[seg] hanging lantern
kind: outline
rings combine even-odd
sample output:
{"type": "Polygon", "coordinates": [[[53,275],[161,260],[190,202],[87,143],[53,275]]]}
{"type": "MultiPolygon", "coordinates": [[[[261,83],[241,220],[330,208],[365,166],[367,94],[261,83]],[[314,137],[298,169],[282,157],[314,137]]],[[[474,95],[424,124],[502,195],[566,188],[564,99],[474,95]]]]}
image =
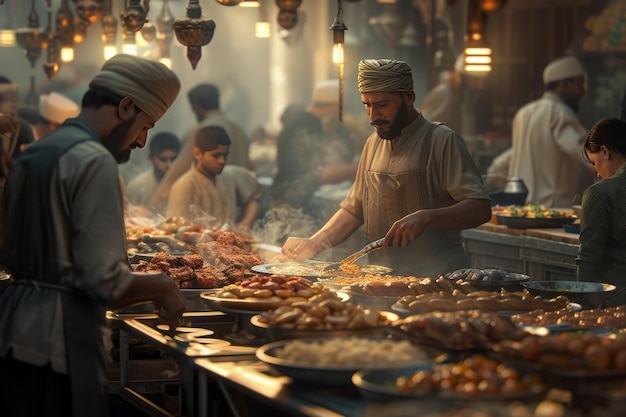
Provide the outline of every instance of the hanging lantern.
{"type": "Polygon", "coordinates": [[[210,19],[202,17],[202,10],[198,0],[190,0],[186,9],[187,13],[187,18],[177,18],[174,22],[174,31],[178,42],[187,47],[187,57],[191,64],[194,71],[201,57],[201,48],[212,40],[216,26],[215,22],[210,19]]]}
{"type": "Polygon", "coordinates": [[[78,17],[82,20],[91,24],[95,23],[101,20],[103,16],[103,4],[105,0],[73,0],[76,4],[76,13],[78,17]]]}
{"type": "Polygon", "coordinates": [[[159,61],[171,69],[172,65],[170,54],[170,45],[173,38],[174,37],[173,24],[174,19],[168,5],[168,0],[164,0],[160,14],[156,21],[157,31],[157,38],[156,42],[160,52],[159,61]]]}
{"type": "Polygon", "coordinates": [[[491,55],[492,51],[487,40],[486,35],[487,14],[481,10],[475,0],[471,0],[468,6],[468,17],[467,34],[465,38],[465,50],[464,71],[477,73],[484,72],[490,72],[492,69],[491,65],[492,61],[491,55]]]}
{"type": "Polygon", "coordinates": [[[68,0],[61,0],[61,4],[56,15],[56,37],[60,43],[61,51],[61,60],[64,62],[71,62],[74,58],[74,53],[73,49],[74,43],[74,17],[68,5],[68,0]]]}
{"type": "Polygon", "coordinates": [[[278,25],[284,29],[289,30],[296,26],[298,19],[298,15],[296,10],[280,9],[278,13],[277,19],[278,25]]]}
{"type": "Polygon", "coordinates": [[[333,31],[333,45],[332,58],[334,63],[338,65],[339,85],[339,108],[338,117],[339,121],[343,121],[343,103],[344,81],[344,34],[346,30],[348,30],[342,19],[343,15],[342,0],[338,0],[338,7],[337,14],[329,30],[333,31]]]}
{"type": "Polygon", "coordinates": [[[140,0],[130,0],[128,7],[122,12],[121,17],[121,22],[122,26],[126,32],[131,32],[135,33],[140,31],[145,23],[147,22],[147,12],[140,4],[140,0]]]}
{"type": "Polygon", "coordinates": [[[46,29],[46,33],[48,37],[46,52],[47,52],[46,62],[43,65],[43,69],[49,80],[53,80],[59,70],[60,52],[60,48],[58,40],[57,40],[54,32],[52,32],[51,26],[52,16],[51,18],[52,13],[49,9],[48,14],[48,23],[46,29]]]}
{"type": "Polygon", "coordinates": [[[480,5],[480,9],[485,12],[494,12],[499,10],[505,5],[506,1],[507,0],[481,0],[480,5]]]}
{"type": "Polygon", "coordinates": [[[240,8],[241,7],[248,8],[256,8],[260,7],[260,1],[258,0],[243,0],[243,1],[239,3],[240,8]]]}
{"type": "Polygon", "coordinates": [[[31,10],[28,17],[28,26],[25,28],[20,28],[15,31],[18,44],[25,49],[25,54],[30,63],[32,68],[34,68],[36,63],[41,55],[42,49],[46,47],[48,38],[46,31],[40,28],[39,27],[39,17],[35,8],[35,0],[31,0],[31,10]]]}
{"type": "Polygon", "coordinates": [[[106,61],[111,58],[117,54],[117,45],[116,40],[118,20],[112,15],[112,0],[109,0],[109,8],[107,14],[103,17],[102,22],[102,39],[104,43],[104,57],[106,61]]]}
{"type": "Polygon", "coordinates": [[[215,0],[219,3],[225,6],[234,6],[240,3],[241,3],[242,0],[215,0]]]}
{"type": "Polygon", "coordinates": [[[290,10],[294,11],[301,5],[302,1],[303,0],[275,0],[275,2],[279,9],[284,10],[290,10]]]}
{"type": "Polygon", "coordinates": [[[258,20],[255,24],[255,38],[269,38],[271,35],[271,26],[267,19],[267,15],[264,4],[260,3],[258,20]]]}

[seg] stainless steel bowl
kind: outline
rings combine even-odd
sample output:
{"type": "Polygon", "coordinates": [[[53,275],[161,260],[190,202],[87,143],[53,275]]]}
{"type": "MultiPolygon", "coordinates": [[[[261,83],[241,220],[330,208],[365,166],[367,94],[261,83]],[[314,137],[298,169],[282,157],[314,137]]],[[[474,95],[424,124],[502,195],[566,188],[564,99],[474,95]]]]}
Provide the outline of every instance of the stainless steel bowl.
{"type": "Polygon", "coordinates": [[[598,308],[602,307],[616,289],[615,285],[605,283],[578,281],[534,281],[521,283],[531,294],[540,296],[546,298],[553,298],[559,295],[565,296],[572,302],[580,304],[584,308],[598,308]]]}

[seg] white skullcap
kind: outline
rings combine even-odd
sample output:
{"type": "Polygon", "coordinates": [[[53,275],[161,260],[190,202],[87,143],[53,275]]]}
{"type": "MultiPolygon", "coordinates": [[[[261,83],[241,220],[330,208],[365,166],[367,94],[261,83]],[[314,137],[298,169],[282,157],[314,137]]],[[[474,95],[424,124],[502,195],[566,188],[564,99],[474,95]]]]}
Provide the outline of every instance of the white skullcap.
{"type": "Polygon", "coordinates": [[[464,73],[465,61],[465,55],[466,54],[462,53],[457,56],[454,66],[454,71],[458,73],[464,73]]]}
{"type": "Polygon", "coordinates": [[[315,86],[313,92],[312,101],[316,103],[338,103],[339,99],[339,79],[330,79],[324,81],[318,82],[315,86]]]}
{"type": "Polygon", "coordinates": [[[52,92],[48,95],[42,94],[39,100],[39,112],[42,117],[50,122],[60,125],[67,119],[77,117],[80,111],[79,106],[74,101],[63,95],[56,92],[52,92]]]}
{"type": "Polygon", "coordinates": [[[543,79],[544,85],[554,81],[558,81],[570,78],[586,75],[580,63],[576,57],[572,56],[567,56],[565,57],[559,58],[549,63],[545,68],[543,72],[543,79]]]}

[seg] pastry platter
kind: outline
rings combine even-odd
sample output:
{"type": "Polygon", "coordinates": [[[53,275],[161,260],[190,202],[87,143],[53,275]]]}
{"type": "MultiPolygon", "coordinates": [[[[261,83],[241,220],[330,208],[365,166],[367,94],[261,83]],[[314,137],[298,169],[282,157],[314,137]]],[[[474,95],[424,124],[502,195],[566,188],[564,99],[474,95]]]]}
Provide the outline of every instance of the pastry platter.
{"type": "MultiPolygon", "coordinates": [[[[202,292],[200,296],[208,305],[211,309],[219,311],[235,313],[252,314],[274,309],[281,306],[290,305],[290,301],[276,296],[265,298],[244,298],[240,299],[219,297],[218,294],[223,289],[215,289],[202,292]]],[[[337,295],[344,301],[349,300],[349,295],[343,292],[337,292],[337,295]]]]}
{"type": "MultiPolygon", "coordinates": [[[[311,278],[324,277],[339,275],[345,275],[345,272],[338,270],[324,271],[324,268],[331,263],[326,262],[287,262],[283,263],[265,264],[252,266],[251,270],[258,273],[291,275],[311,278]]],[[[360,268],[360,273],[369,274],[387,274],[393,271],[391,268],[377,265],[358,265],[360,268]]]]}

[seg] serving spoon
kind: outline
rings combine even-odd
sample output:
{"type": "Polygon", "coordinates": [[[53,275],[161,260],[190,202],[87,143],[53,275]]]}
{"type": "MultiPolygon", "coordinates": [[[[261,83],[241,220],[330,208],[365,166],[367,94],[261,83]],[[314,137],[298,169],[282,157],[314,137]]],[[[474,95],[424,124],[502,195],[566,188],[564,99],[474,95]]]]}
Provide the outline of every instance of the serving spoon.
{"type": "Polygon", "coordinates": [[[340,261],[331,263],[324,267],[322,271],[327,272],[325,271],[335,270],[339,269],[341,265],[348,264],[352,264],[359,259],[365,255],[371,252],[382,248],[384,237],[377,240],[372,242],[371,242],[358,251],[352,254],[340,261]]]}

